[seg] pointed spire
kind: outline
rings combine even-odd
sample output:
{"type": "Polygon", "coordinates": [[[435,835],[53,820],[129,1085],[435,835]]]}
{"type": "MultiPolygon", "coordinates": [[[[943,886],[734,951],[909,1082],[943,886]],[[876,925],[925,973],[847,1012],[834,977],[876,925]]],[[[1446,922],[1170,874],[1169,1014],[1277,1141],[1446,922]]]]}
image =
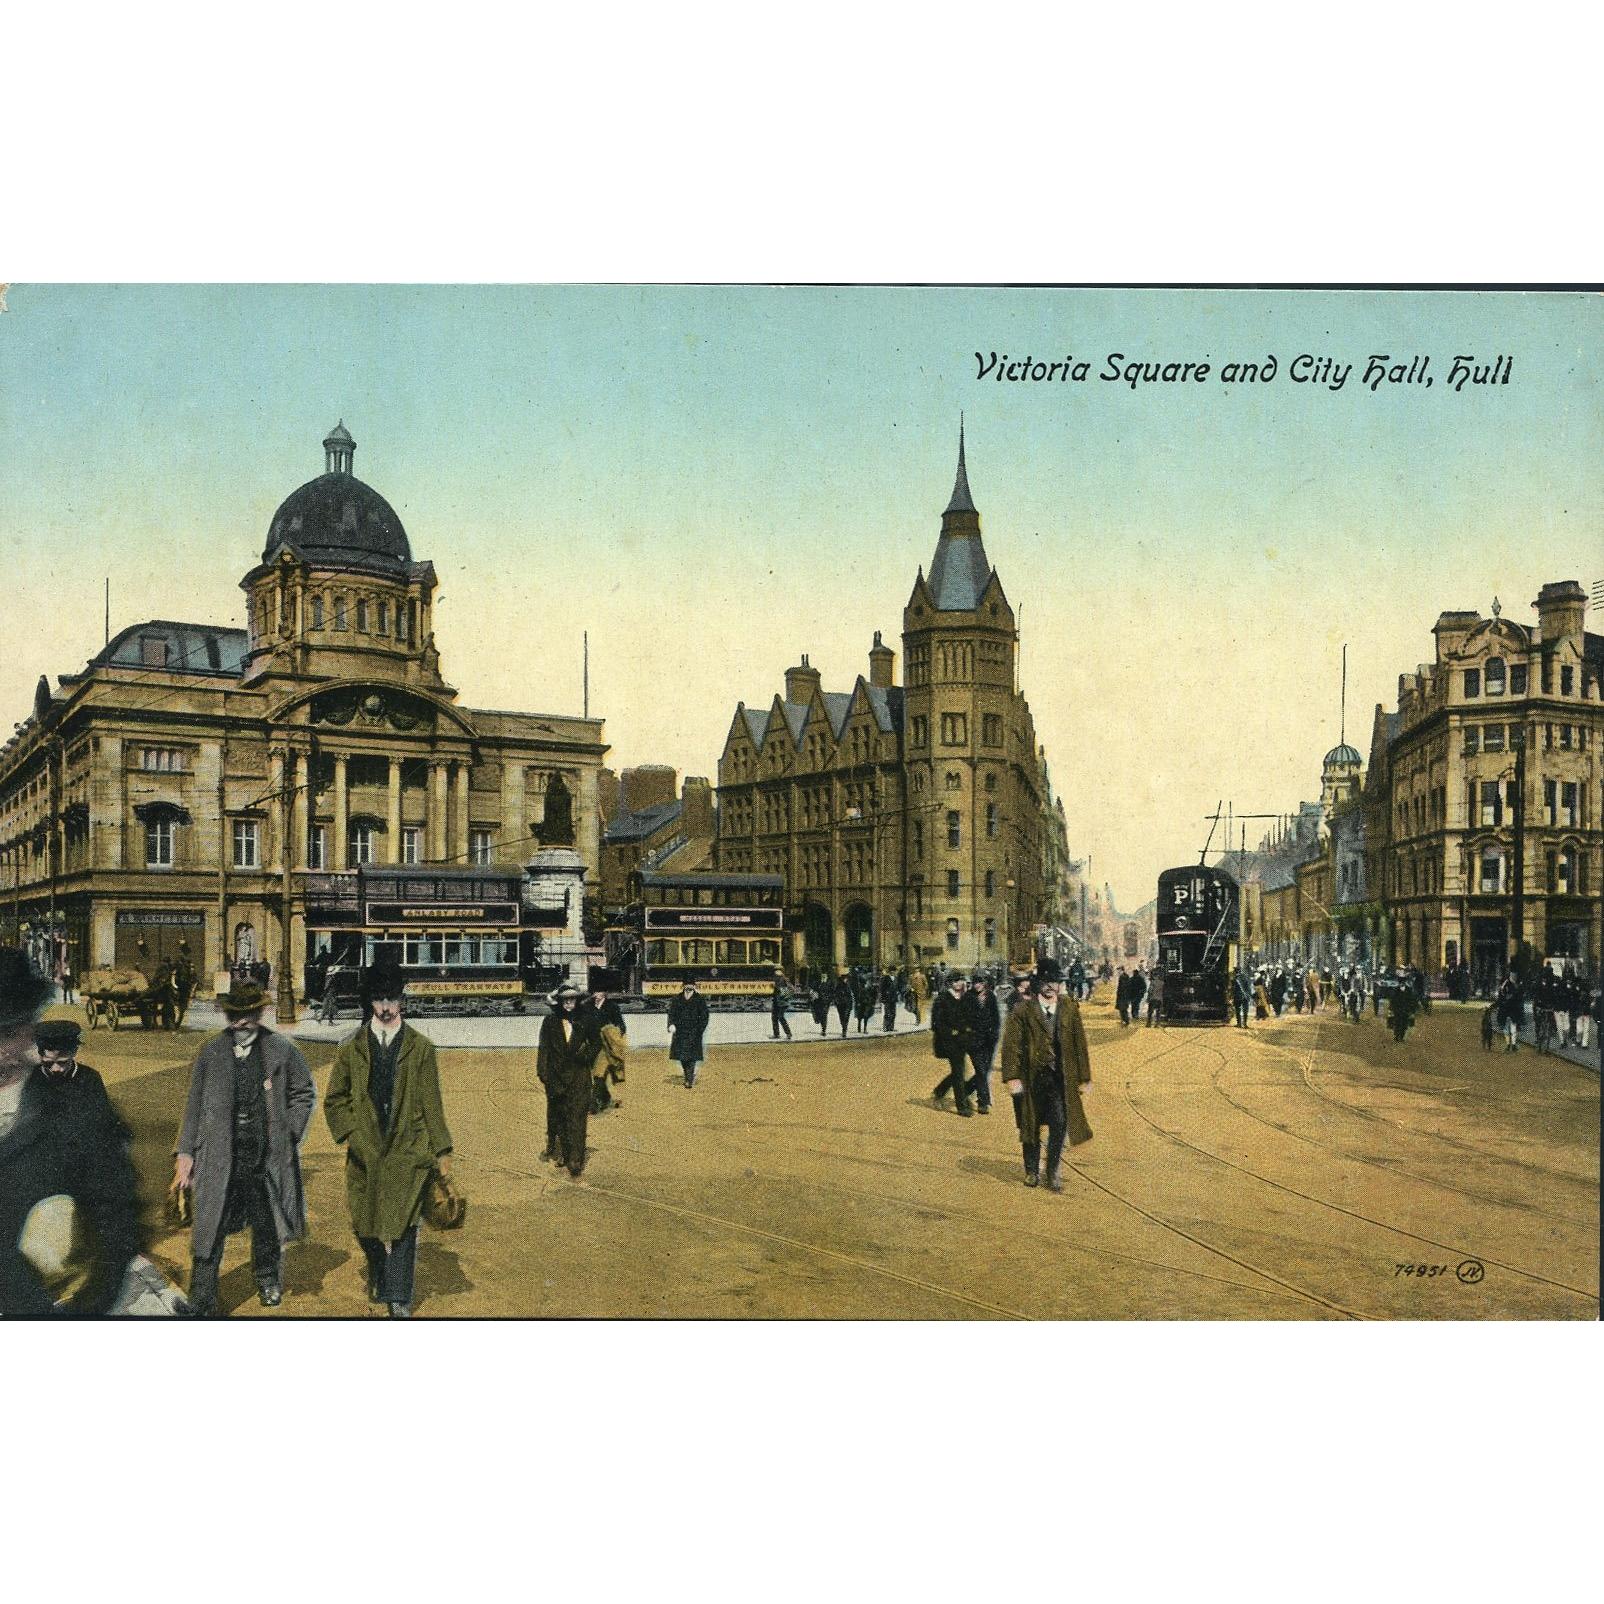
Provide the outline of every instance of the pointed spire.
{"type": "Polygon", "coordinates": [[[960,413],[960,440],[956,478],[950,502],[945,511],[949,513],[957,512],[972,513],[976,512],[967,480],[965,460],[965,442],[963,414],[960,413]]]}

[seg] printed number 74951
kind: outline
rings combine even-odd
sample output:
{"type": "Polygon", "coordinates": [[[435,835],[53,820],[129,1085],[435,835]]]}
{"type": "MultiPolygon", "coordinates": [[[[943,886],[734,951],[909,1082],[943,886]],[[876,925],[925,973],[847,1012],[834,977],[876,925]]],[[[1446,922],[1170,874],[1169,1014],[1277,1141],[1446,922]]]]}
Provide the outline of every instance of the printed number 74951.
{"type": "Polygon", "coordinates": [[[1428,1278],[1446,1274],[1449,1267],[1444,1264],[1427,1264],[1399,1263],[1395,1266],[1395,1277],[1409,1275],[1428,1278]]]}

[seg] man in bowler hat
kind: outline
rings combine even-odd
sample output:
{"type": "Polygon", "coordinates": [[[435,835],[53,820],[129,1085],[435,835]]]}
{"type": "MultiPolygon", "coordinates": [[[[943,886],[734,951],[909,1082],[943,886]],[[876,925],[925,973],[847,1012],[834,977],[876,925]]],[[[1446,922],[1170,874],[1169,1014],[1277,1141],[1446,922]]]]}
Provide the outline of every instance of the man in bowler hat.
{"type": "Polygon", "coordinates": [[[219,1273],[227,1235],[250,1226],[253,1269],[261,1304],[272,1308],[282,1303],[282,1244],[304,1236],[307,1222],[298,1150],[317,1099],[311,1073],[303,1056],[288,1038],[266,1029],[261,1022],[267,999],[260,984],[237,979],[221,1001],[226,1028],[203,1045],[196,1056],[175,1152],[173,1189],[192,1189],[193,1225],[190,1310],[201,1317],[219,1315],[219,1273]]]}
{"type": "Polygon", "coordinates": [[[1048,1132],[1046,1175],[1049,1190],[1062,1192],[1061,1156],[1066,1137],[1073,1145],[1085,1142],[1093,1136],[1083,1110],[1081,1087],[1091,1081],[1088,1047],[1077,1001],[1061,993],[1063,974],[1057,962],[1044,958],[1036,970],[1033,1000],[1021,1004],[1012,1017],[1019,1025],[1005,1045],[1002,1075],[1018,1104],[1026,1186],[1036,1186],[1039,1180],[1040,1132],[1044,1125],[1048,1132]]]}
{"type": "Polygon", "coordinates": [[[547,1145],[542,1158],[562,1164],[576,1181],[584,1170],[588,1121],[592,1097],[591,1068],[599,1044],[578,1007],[582,994],[577,986],[564,982],[549,998],[552,1010],[541,1023],[537,1048],[537,1075],[545,1091],[547,1107],[547,1145]]]}
{"type": "Polygon", "coordinates": [[[398,965],[376,964],[362,976],[368,1021],[341,1044],[334,1061],[324,1108],[334,1141],[347,1145],[347,1195],[354,1230],[367,1261],[369,1302],[387,1305],[392,1318],[412,1315],[418,1227],[432,1174],[450,1177],[452,1141],[444,1118],[435,1045],[402,1018],[405,980],[398,965]]]}

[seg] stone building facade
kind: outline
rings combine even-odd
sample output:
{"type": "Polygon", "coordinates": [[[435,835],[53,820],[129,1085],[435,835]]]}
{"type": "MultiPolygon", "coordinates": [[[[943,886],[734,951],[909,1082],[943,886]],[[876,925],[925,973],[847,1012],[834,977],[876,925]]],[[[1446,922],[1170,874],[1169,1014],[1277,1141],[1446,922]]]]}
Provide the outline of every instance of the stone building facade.
{"type": "Polygon", "coordinates": [[[921,567],[902,615],[906,683],[895,684],[895,653],[876,632],[867,667],[848,691],[827,691],[805,654],[766,709],[739,704],[719,762],[718,868],[725,871],[778,873],[785,878],[798,963],[825,965],[1026,961],[1046,926],[1056,882],[1055,809],[1029,706],[1016,684],[1018,635],[1015,614],[985,551],[960,439],[958,470],[928,576],[921,567]]]}
{"type": "Polygon", "coordinates": [[[325,472],[293,492],[273,516],[261,558],[245,575],[246,630],[157,619],[122,629],[82,672],[41,683],[32,714],[0,752],[0,910],[8,938],[25,926],[60,930],[75,969],[160,959],[184,940],[205,984],[238,959],[279,965],[287,923],[291,977],[298,986],[314,943],[307,930],[307,877],[353,874],[359,864],[523,864],[545,844],[573,846],[594,882],[598,860],[597,785],[606,749],[601,720],[464,707],[444,677],[433,631],[434,565],[413,559],[408,535],[388,501],[352,474],[355,443],[341,424],[324,440],[325,472]]]}

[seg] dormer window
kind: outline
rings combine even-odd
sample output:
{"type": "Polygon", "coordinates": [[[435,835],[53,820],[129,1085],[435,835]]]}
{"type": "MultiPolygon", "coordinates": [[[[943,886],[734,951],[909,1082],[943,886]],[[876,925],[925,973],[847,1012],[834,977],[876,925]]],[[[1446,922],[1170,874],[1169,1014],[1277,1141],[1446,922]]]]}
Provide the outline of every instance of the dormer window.
{"type": "Polygon", "coordinates": [[[1487,696],[1503,695],[1505,691],[1505,665],[1502,659],[1493,658],[1487,661],[1484,668],[1484,691],[1487,696]]]}

